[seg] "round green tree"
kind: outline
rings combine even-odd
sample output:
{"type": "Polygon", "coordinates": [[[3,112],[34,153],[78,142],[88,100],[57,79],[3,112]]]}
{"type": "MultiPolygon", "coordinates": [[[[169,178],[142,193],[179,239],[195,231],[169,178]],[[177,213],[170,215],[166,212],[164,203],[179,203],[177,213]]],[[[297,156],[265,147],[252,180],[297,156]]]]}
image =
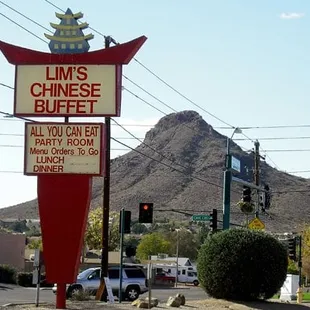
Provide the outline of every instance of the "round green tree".
{"type": "Polygon", "coordinates": [[[253,231],[246,229],[230,229],[216,234],[206,241],[199,251],[197,267],[199,280],[201,285],[209,295],[215,298],[242,300],[269,299],[276,294],[283,284],[286,278],[288,263],[287,253],[285,247],[277,240],[268,234],[261,232],[253,231]]]}

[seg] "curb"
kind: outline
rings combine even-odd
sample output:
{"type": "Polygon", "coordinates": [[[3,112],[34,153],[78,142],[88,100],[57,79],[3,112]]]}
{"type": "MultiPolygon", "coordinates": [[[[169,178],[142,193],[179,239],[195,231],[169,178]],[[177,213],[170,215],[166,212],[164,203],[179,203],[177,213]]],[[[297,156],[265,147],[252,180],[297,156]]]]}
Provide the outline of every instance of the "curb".
{"type": "MultiPolygon", "coordinates": [[[[36,303],[32,302],[20,302],[18,303],[9,303],[2,305],[0,305],[0,308],[6,307],[10,307],[24,305],[32,305],[33,303],[33,305],[36,303]]],[[[47,305],[52,303],[43,302],[38,304],[41,305],[47,305]]]]}

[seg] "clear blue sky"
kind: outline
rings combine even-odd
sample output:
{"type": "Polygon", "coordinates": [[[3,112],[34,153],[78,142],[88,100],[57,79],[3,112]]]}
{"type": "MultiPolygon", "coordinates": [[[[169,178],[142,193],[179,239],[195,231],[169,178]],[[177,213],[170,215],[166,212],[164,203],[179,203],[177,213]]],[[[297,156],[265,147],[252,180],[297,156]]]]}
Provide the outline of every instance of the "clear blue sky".
{"type": "MultiPolygon", "coordinates": [[[[91,27],[104,34],[113,36],[118,42],[125,42],[145,34],[148,39],[136,58],[197,104],[233,126],[291,125],[310,124],[310,70],[310,1],[262,0],[258,1],[208,0],[187,1],[183,0],[131,1],[76,1],[52,0],[54,4],[65,10],[69,7],[75,13],[81,11],[91,27]]],[[[36,197],[36,177],[23,176],[23,137],[10,134],[24,134],[24,123],[0,117],[0,208],[36,197]]],[[[182,98],[141,67],[137,62],[133,61],[123,70],[127,76],[178,111],[193,109],[200,113],[205,120],[215,127],[227,126],[182,98]]],[[[50,22],[59,23],[54,13],[59,11],[43,0],[22,1],[18,0],[7,0],[0,2],[0,12],[45,40],[44,30],[15,13],[1,3],[6,3],[50,30],[50,22]]],[[[124,91],[122,105],[122,115],[118,122],[124,124],[154,124],[164,115],[124,91]]],[[[0,40],[41,51],[49,51],[47,44],[21,29],[0,15],[1,29],[0,40]]],[[[310,170],[309,152],[270,152],[267,162],[285,171],[310,170]]],[[[267,137],[310,136],[310,128],[291,129],[269,129],[243,130],[252,139],[267,137]]],[[[309,148],[310,139],[300,140],[286,140],[260,141],[264,150],[309,148]]],[[[0,54],[0,83],[14,86],[14,68],[0,54]]],[[[13,109],[13,91],[0,85],[0,110],[11,113],[13,109]]],[[[173,112],[124,79],[123,84],[132,91],[166,113],[173,112]]],[[[84,33],[93,33],[96,37],[90,41],[92,51],[103,47],[103,37],[88,28],[84,33]]],[[[143,137],[148,127],[126,127],[139,137],[143,137]]],[[[127,133],[113,126],[112,135],[116,137],[130,137],[127,133]]],[[[254,146],[248,141],[237,142],[243,147],[250,149],[254,146]]],[[[127,144],[135,147],[140,142],[129,140],[121,140],[127,144]]],[[[224,135],[231,135],[232,130],[218,129],[224,135]]],[[[124,151],[113,151],[113,157],[124,153],[124,151]]],[[[112,148],[125,148],[113,142],[112,148]]],[[[310,172],[299,175],[310,178],[310,172]]]]}

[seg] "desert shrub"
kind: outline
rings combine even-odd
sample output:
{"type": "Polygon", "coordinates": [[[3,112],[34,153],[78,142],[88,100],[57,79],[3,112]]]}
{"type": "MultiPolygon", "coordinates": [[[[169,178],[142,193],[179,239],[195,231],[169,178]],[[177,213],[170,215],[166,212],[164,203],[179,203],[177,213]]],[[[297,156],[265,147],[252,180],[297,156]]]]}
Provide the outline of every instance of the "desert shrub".
{"type": "Polygon", "coordinates": [[[32,281],[32,273],[30,272],[19,272],[17,275],[17,284],[24,287],[28,287],[33,286],[32,281]]]}
{"type": "Polygon", "coordinates": [[[15,268],[8,265],[0,265],[0,281],[1,283],[14,284],[16,283],[16,270],[15,268]]]}
{"type": "Polygon", "coordinates": [[[90,300],[90,296],[89,292],[82,290],[76,290],[72,292],[72,294],[71,299],[75,301],[86,301],[90,300]]]}
{"type": "Polygon", "coordinates": [[[297,275],[299,274],[299,270],[296,263],[292,260],[289,259],[288,262],[288,266],[287,273],[290,274],[297,275]]]}
{"type": "Polygon", "coordinates": [[[267,234],[246,229],[233,229],[220,232],[212,236],[201,248],[199,252],[197,265],[199,282],[208,294],[216,298],[243,300],[268,299],[278,292],[286,278],[288,263],[287,253],[285,248],[278,240],[267,234]]]}

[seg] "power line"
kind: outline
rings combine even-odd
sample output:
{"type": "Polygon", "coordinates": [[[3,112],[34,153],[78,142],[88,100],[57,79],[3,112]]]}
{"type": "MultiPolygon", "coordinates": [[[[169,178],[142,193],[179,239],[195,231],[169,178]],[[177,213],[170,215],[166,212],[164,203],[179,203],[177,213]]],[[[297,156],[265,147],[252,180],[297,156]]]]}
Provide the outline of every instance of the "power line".
{"type": "Polygon", "coordinates": [[[34,33],[21,25],[8,17],[2,13],[0,13],[1,17],[2,16],[8,20],[24,30],[37,38],[47,44],[49,43],[47,41],[43,39],[39,36],[34,33]]]}
{"type": "MultiPolygon", "coordinates": [[[[43,0],[55,8],[59,10],[64,13],[65,13],[65,10],[64,10],[50,1],[48,0],[43,0]]],[[[101,32],[89,26],[88,27],[88,28],[101,36],[105,38],[107,37],[101,32]]],[[[117,44],[117,43],[112,37],[112,42],[113,44],[117,44]]],[[[82,23],[82,21],[80,20],[78,20],[78,23],[82,23]]]]}
{"type": "MultiPolygon", "coordinates": [[[[186,174],[186,172],[179,170],[159,160],[153,158],[137,150],[116,139],[111,137],[111,141],[112,140],[124,146],[129,149],[138,153],[146,157],[170,168],[173,170],[183,174],[186,174]]],[[[211,182],[196,176],[191,175],[190,177],[193,179],[196,179],[204,182],[211,185],[221,188],[223,188],[221,185],[211,182]]],[[[21,147],[23,146],[10,145],[13,147],[21,147]]],[[[2,112],[2,114],[8,114],[10,113],[2,112]]],[[[117,123],[114,119],[113,121],[116,123],[117,123]]],[[[33,121],[31,120],[29,119],[29,121],[33,121]]]]}
{"type": "Polygon", "coordinates": [[[226,122],[212,113],[208,111],[190,99],[164,80],[155,73],[141,62],[138,59],[134,58],[135,61],[141,66],[155,77],[164,84],[179,95],[186,100],[195,106],[200,109],[204,112],[216,119],[222,123],[227,125],[230,126],[231,129],[233,129],[236,127],[226,122]]]}
{"type": "MultiPolygon", "coordinates": [[[[0,144],[0,147],[11,148],[22,148],[25,146],[23,145],[6,144],[0,144]]],[[[128,151],[131,149],[126,148],[128,149],[116,148],[111,148],[111,151],[128,151]]]]}
{"type": "Polygon", "coordinates": [[[276,168],[276,169],[280,170],[279,166],[275,163],[272,159],[260,145],[260,149],[264,152],[266,157],[273,163],[276,168]]]}
{"type": "Polygon", "coordinates": [[[0,87],[1,86],[14,90],[14,87],[8,85],[3,83],[0,83],[0,87]]]}
{"type": "Polygon", "coordinates": [[[141,90],[143,91],[156,100],[161,103],[168,108],[172,110],[172,111],[177,113],[178,111],[170,106],[170,105],[167,104],[160,99],[155,96],[146,90],[135,82],[133,81],[129,78],[123,74],[123,77],[141,90]]]}
{"type": "MultiPolygon", "coordinates": [[[[8,117],[14,117],[14,115],[6,112],[0,111],[0,114],[4,115],[8,117]]],[[[23,117],[17,117],[20,118],[22,120],[26,121],[37,122],[37,121],[23,117]]]]}
{"type": "MultiPolygon", "coordinates": [[[[114,122],[118,125],[125,131],[142,144],[149,148],[158,154],[164,159],[166,159],[170,161],[173,165],[176,165],[186,170],[185,173],[189,170],[191,170],[191,168],[190,166],[186,166],[175,161],[176,160],[171,159],[168,157],[162,154],[161,152],[157,151],[157,150],[138,138],[133,134],[125,128],[118,123],[115,119],[111,118],[113,122],[114,122]]],[[[191,176],[192,176],[191,172],[190,175],[191,176]]],[[[115,137],[114,139],[116,139],[115,137]]],[[[218,177],[217,179],[219,179],[218,177]]]]}
{"type": "Polygon", "coordinates": [[[272,193],[280,194],[295,193],[310,193],[310,188],[308,189],[295,190],[279,191],[272,191],[272,193]]]}
{"type": "MultiPolygon", "coordinates": [[[[135,57],[134,60],[138,63],[167,86],[173,90],[186,100],[194,105],[203,111],[226,125],[230,126],[233,129],[237,128],[236,127],[224,121],[212,113],[203,108],[193,101],[184,95],[175,88],[168,83],[143,64],[138,60],[135,57]]],[[[8,19],[16,25],[20,27],[24,30],[32,34],[44,42],[48,44],[48,42],[39,37],[24,27],[12,20],[8,18],[8,19]]],[[[144,100],[143,100],[145,103],[151,106],[158,111],[166,115],[164,112],[152,105],[144,100]]],[[[51,1],[45,0],[46,2],[55,7],[63,12],[66,12],[52,3],[51,1]]],[[[243,133],[242,134],[250,141],[254,143],[254,140],[250,138],[250,137],[243,133]]],[[[32,19],[29,18],[27,19],[42,27],[45,29],[42,25],[36,22],[32,19]]],[[[279,169],[279,168],[271,158],[267,154],[267,156],[274,165],[279,169]]],[[[105,38],[106,36],[92,28],[90,28],[105,38]]],[[[139,97],[138,96],[127,89],[126,90],[128,91],[133,95],[137,97],[139,97]]],[[[118,44],[114,39],[113,38],[113,43],[118,44]]],[[[18,12],[18,11],[8,6],[10,8],[17,12],[18,12]]],[[[24,16],[25,15],[19,12],[22,16],[24,16]]],[[[5,15],[1,14],[2,15],[6,18],[7,18],[5,15]]],[[[143,88],[139,86],[142,90],[143,88]]]]}
{"type": "Polygon", "coordinates": [[[167,159],[168,160],[173,164],[177,165],[185,169],[187,169],[190,167],[186,167],[178,163],[166,156],[161,153],[154,148],[149,145],[142,140],[138,138],[124,127],[118,123],[115,119],[112,118],[110,119],[125,131],[138,141],[155,152],[156,153],[160,155],[163,159],[167,159]]]}
{"type": "MultiPolygon", "coordinates": [[[[216,119],[222,123],[231,127],[231,128],[235,128],[236,127],[226,122],[212,113],[208,111],[190,99],[184,95],[179,91],[164,80],[161,78],[136,58],[134,57],[133,59],[141,66],[150,73],[175,92],[183,98],[192,104],[206,113],[216,119]]],[[[62,12],[66,12],[60,8],[50,1],[48,0],[44,0],[48,3],[54,7],[62,11],[62,12]]],[[[90,27],[88,28],[96,32],[100,35],[104,37],[105,37],[105,35],[101,33],[90,27]]],[[[118,44],[116,41],[114,42],[117,44],[118,44]]]]}
{"type": "MultiPolygon", "coordinates": [[[[166,116],[168,116],[168,114],[159,109],[150,103],[146,100],[142,98],[125,87],[123,85],[123,89],[130,93],[131,95],[148,105],[166,116]]],[[[169,108],[173,111],[177,113],[179,112],[173,108],[155,96],[150,93],[146,90],[133,81],[126,77],[129,80],[135,85],[145,92],[146,93],[164,105],[169,108]]],[[[201,134],[201,132],[191,127],[184,123],[183,124],[184,126],[193,131],[199,134],[201,134]]]]}
{"type": "Polygon", "coordinates": [[[40,27],[51,33],[52,33],[52,31],[34,20],[30,18],[24,14],[10,6],[2,1],[0,1],[1,5],[2,4],[16,13],[28,20],[40,27]]]}
{"type": "MultiPolygon", "coordinates": [[[[282,140],[297,140],[310,139],[310,136],[298,136],[294,137],[265,137],[257,138],[257,140],[261,141],[265,141],[282,140]]],[[[244,139],[237,138],[232,140],[236,141],[246,141],[249,139],[245,139],[244,139]]]]}
{"type": "Polygon", "coordinates": [[[268,149],[263,152],[309,152],[310,150],[310,149],[272,149],[268,150],[268,149]]]}
{"type": "MultiPolygon", "coordinates": [[[[0,133],[0,136],[15,136],[22,137],[26,136],[24,134],[8,133],[0,133]]],[[[115,139],[124,140],[130,140],[141,139],[145,139],[142,137],[138,138],[130,137],[114,137],[115,139]]]]}
{"type": "MultiPolygon", "coordinates": [[[[146,154],[139,151],[138,150],[131,147],[118,140],[114,138],[110,138],[113,140],[124,146],[129,148],[134,151],[144,156],[161,164],[177,172],[184,174],[184,171],[177,169],[163,162],[153,158],[147,155],[146,154]]],[[[222,189],[223,187],[220,185],[206,180],[196,176],[191,175],[190,177],[193,179],[195,179],[206,183],[222,189]]]]}
{"type": "Polygon", "coordinates": [[[146,104],[150,106],[154,109],[166,116],[168,115],[168,114],[159,109],[153,105],[149,103],[149,102],[142,98],[137,95],[125,87],[123,85],[123,89],[130,93],[133,96],[144,102],[146,104]]]}
{"type": "MultiPolygon", "coordinates": [[[[310,124],[303,124],[299,125],[275,125],[257,126],[237,126],[242,130],[261,129],[280,129],[297,128],[310,128],[310,124]]],[[[215,128],[225,130],[230,130],[231,128],[232,127],[223,126],[219,126],[217,127],[213,127],[215,128]]]]}
{"type": "Polygon", "coordinates": [[[303,124],[299,125],[277,125],[259,126],[255,126],[241,127],[238,128],[246,130],[255,129],[279,129],[296,128],[309,128],[310,126],[310,124],[303,124]]]}

